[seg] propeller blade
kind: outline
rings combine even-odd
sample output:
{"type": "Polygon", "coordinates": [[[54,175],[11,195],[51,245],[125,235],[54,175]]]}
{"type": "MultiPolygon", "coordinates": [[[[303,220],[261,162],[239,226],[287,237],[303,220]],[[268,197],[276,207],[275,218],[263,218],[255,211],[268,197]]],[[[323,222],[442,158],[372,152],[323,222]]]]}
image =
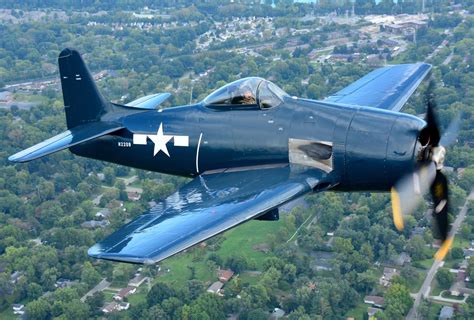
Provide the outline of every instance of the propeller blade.
{"type": "Polygon", "coordinates": [[[401,178],[391,190],[391,194],[393,218],[396,227],[400,232],[404,227],[404,217],[413,213],[423,199],[423,195],[427,193],[436,176],[436,166],[434,162],[430,162],[420,166],[413,172],[401,178]]]}
{"type": "Polygon", "coordinates": [[[433,200],[434,207],[433,210],[433,216],[435,220],[439,235],[444,242],[447,239],[449,231],[448,214],[448,186],[447,179],[441,171],[437,171],[435,179],[430,189],[433,200]]]}
{"type": "Polygon", "coordinates": [[[447,147],[456,142],[457,138],[461,125],[461,113],[458,113],[456,117],[453,119],[445,132],[441,138],[440,143],[441,146],[447,147]]]}
{"type": "Polygon", "coordinates": [[[438,261],[443,260],[449,250],[451,246],[453,241],[453,237],[449,235],[450,231],[450,225],[448,219],[448,208],[449,204],[448,199],[448,182],[446,177],[441,171],[437,171],[435,179],[430,189],[431,194],[433,199],[433,216],[439,235],[442,240],[442,244],[435,257],[438,261]]]}

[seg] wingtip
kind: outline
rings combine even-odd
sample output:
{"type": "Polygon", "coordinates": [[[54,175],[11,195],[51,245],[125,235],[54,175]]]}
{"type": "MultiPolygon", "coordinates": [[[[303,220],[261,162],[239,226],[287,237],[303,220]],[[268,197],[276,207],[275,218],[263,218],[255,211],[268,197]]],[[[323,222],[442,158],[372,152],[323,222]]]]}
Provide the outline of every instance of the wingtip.
{"type": "Polygon", "coordinates": [[[149,265],[156,264],[157,261],[146,257],[133,256],[129,255],[122,255],[108,252],[98,243],[88,249],[88,254],[91,258],[107,260],[111,261],[128,263],[137,264],[142,264],[149,265]]]}
{"type": "Polygon", "coordinates": [[[13,162],[18,162],[18,158],[15,153],[14,155],[12,155],[8,157],[8,161],[13,162]]]}
{"type": "Polygon", "coordinates": [[[27,156],[27,154],[25,157],[24,151],[22,151],[8,157],[8,161],[16,163],[21,163],[26,162],[30,160],[27,156]]]}
{"type": "Polygon", "coordinates": [[[436,253],[435,256],[434,255],[436,261],[443,261],[449,251],[453,243],[454,238],[452,237],[450,237],[443,242],[441,246],[436,253]]]}
{"type": "Polygon", "coordinates": [[[397,229],[397,230],[401,231],[404,229],[404,225],[403,216],[401,211],[400,198],[398,193],[394,187],[392,187],[391,192],[392,207],[393,219],[395,225],[397,229]]]}

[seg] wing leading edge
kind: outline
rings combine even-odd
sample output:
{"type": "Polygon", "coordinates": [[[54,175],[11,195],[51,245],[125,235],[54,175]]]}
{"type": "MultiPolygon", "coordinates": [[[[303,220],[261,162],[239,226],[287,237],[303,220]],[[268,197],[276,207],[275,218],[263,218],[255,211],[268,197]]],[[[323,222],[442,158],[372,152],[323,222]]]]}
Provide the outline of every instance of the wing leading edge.
{"type": "Polygon", "coordinates": [[[127,262],[152,264],[171,256],[224,231],[256,217],[287,202],[310,192],[317,184],[325,173],[316,169],[310,169],[296,173],[287,166],[275,168],[219,173],[198,177],[149,211],[140,216],[89,249],[89,255],[96,258],[127,262]]]}
{"type": "Polygon", "coordinates": [[[400,111],[403,106],[432,68],[431,64],[421,63],[415,64],[406,64],[387,66],[373,71],[341,90],[324,100],[336,103],[360,106],[366,106],[395,111],[400,111]]]}

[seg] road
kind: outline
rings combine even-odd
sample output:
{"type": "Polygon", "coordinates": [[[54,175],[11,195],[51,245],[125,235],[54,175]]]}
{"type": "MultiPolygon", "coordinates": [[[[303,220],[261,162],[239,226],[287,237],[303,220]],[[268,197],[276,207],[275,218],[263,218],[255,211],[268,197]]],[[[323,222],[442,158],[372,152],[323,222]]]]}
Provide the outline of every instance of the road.
{"type": "Polygon", "coordinates": [[[92,296],[93,295],[97,292],[103,291],[105,289],[110,285],[110,281],[109,283],[106,279],[103,279],[103,280],[88,292],[79,300],[82,300],[80,301],[84,303],[88,296],[92,296]]]}
{"type": "MultiPolygon", "coordinates": [[[[444,261],[436,261],[436,259],[428,272],[426,277],[419,291],[415,295],[415,301],[413,305],[406,318],[410,320],[413,319],[417,319],[416,311],[422,298],[428,296],[431,284],[439,268],[443,265],[444,261]]],[[[460,226],[462,222],[465,218],[468,210],[468,205],[469,201],[474,199],[474,188],[467,198],[460,212],[457,216],[452,226],[452,234],[456,235],[460,226]]]]}

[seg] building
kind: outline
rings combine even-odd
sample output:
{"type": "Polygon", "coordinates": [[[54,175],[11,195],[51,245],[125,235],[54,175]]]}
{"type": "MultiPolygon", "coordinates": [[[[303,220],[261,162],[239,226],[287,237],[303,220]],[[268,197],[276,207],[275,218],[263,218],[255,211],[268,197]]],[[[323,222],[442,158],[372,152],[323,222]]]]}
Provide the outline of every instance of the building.
{"type": "Polygon", "coordinates": [[[117,301],[121,301],[126,297],[130,295],[135,293],[137,289],[137,287],[128,287],[120,290],[113,298],[113,299],[117,301]]]}
{"type": "Polygon", "coordinates": [[[142,275],[138,274],[133,279],[129,281],[128,285],[131,287],[138,287],[149,278],[142,275]]]}
{"type": "Polygon", "coordinates": [[[222,270],[218,270],[218,277],[219,281],[224,282],[226,282],[230,280],[234,274],[235,273],[231,270],[221,269],[222,270]]]}
{"type": "Polygon", "coordinates": [[[16,315],[23,315],[25,312],[25,306],[22,304],[14,304],[12,305],[13,313],[16,315]]]}
{"type": "Polygon", "coordinates": [[[127,196],[130,201],[136,201],[140,200],[141,196],[138,192],[134,191],[135,192],[127,192],[127,196]]]}
{"type": "Polygon", "coordinates": [[[380,296],[366,296],[364,299],[364,303],[369,304],[375,307],[382,308],[384,304],[384,298],[380,296]]]}
{"type": "Polygon", "coordinates": [[[402,252],[391,259],[397,266],[403,266],[403,265],[411,263],[411,257],[406,252],[402,252]]]}
{"type": "Polygon", "coordinates": [[[380,285],[385,286],[383,287],[388,287],[392,278],[397,275],[399,275],[399,271],[397,270],[398,269],[385,267],[383,273],[383,274],[379,280],[380,285]]]}
{"type": "Polygon", "coordinates": [[[443,307],[440,312],[439,319],[440,320],[445,320],[452,319],[454,316],[454,311],[453,307],[447,306],[443,306],[443,307]]]}
{"type": "Polygon", "coordinates": [[[103,307],[102,312],[108,314],[106,313],[110,313],[117,310],[118,308],[118,304],[116,302],[112,302],[104,306],[104,309],[103,307]]]}
{"type": "Polygon", "coordinates": [[[16,271],[12,273],[10,277],[10,281],[12,284],[16,284],[22,277],[23,276],[22,272],[18,271],[16,271]]]}
{"type": "Polygon", "coordinates": [[[117,309],[118,311],[127,310],[129,309],[130,305],[130,303],[126,302],[122,302],[118,304],[117,309]]]}
{"type": "Polygon", "coordinates": [[[72,286],[75,282],[76,281],[72,281],[68,279],[66,279],[61,278],[56,281],[55,286],[57,288],[64,288],[72,286]]]}
{"type": "Polygon", "coordinates": [[[95,214],[95,216],[99,218],[106,219],[111,216],[111,210],[109,208],[105,208],[103,209],[102,209],[95,214]]]}
{"type": "Polygon", "coordinates": [[[285,311],[279,308],[273,308],[275,309],[271,312],[270,319],[279,319],[285,316],[285,311]]]}
{"type": "Polygon", "coordinates": [[[381,311],[381,309],[370,307],[367,308],[368,319],[370,320],[374,319],[374,320],[376,319],[375,316],[378,311],[381,311]]]}
{"type": "Polygon", "coordinates": [[[212,293],[218,294],[220,293],[223,286],[223,283],[219,281],[215,281],[207,290],[207,292],[212,293]]]}

